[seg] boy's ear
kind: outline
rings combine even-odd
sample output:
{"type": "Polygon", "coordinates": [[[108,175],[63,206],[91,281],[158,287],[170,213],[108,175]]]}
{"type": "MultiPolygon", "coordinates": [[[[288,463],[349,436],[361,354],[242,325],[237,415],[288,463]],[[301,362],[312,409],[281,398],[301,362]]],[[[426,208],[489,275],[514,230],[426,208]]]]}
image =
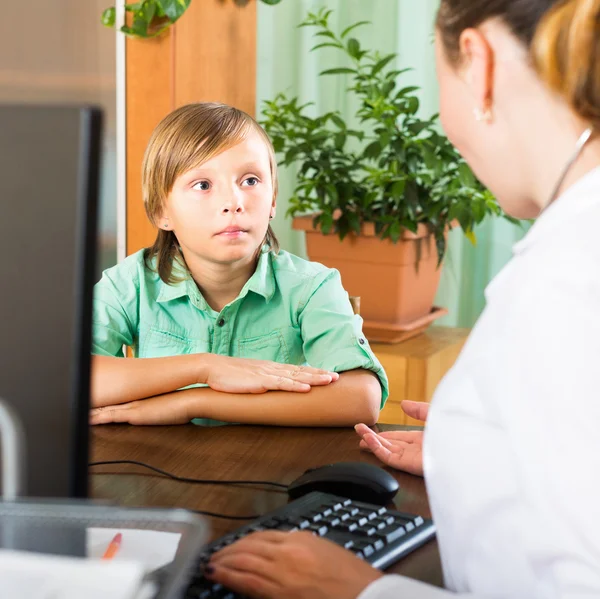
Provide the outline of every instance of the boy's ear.
{"type": "Polygon", "coordinates": [[[163,209],[159,216],[157,220],[157,225],[159,229],[166,230],[172,230],[170,219],[168,213],[168,211],[163,209]]]}

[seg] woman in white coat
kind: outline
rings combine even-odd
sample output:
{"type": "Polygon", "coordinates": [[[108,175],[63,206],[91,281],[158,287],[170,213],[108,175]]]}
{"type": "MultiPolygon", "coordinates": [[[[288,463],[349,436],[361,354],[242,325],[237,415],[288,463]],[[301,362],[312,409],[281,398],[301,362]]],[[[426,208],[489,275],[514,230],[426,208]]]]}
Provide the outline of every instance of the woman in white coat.
{"type": "MultiPolygon", "coordinates": [[[[517,218],[538,218],[524,240],[516,245],[513,258],[486,290],[487,305],[458,360],[435,393],[424,436],[396,433],[376,434],[359,424],[362,446],[374,452],[386,464],[425,475],[442,558],[446,591],[399,576],[385,576],[337,546],[306,533],[257,533],[215,555],[210,565],[212,579],[259,599],[382,599],[453,597],[546,599],[600,597],[600,136],[596,133],[600,126],[600,0],[441,0],[436,30],[437,61],[442,123],[448,136],[506,211],[517,218]]],[[[408,404],[406,410],[426,412],[426,405],[408,404]]]]}

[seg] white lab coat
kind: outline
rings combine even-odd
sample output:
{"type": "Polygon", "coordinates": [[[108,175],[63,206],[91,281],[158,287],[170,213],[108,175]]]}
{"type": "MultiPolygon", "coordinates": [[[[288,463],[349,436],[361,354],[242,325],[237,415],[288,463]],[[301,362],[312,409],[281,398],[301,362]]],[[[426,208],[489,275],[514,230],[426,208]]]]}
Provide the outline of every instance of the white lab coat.
{"type": "Polygon", "coordinates": [[[600,167],[576,183],[542,214],[522,241],[515,246],[512,260],[486,289],[487,305],[456,363],[435,392],[424,442],[424,467],[429,498],[437,531],[447,591],[398,576],[387,576],[372,584],[360,595],[360,599],[411,599],[463,597],[515,599],[551,599],[600,597],[600,167]]]}

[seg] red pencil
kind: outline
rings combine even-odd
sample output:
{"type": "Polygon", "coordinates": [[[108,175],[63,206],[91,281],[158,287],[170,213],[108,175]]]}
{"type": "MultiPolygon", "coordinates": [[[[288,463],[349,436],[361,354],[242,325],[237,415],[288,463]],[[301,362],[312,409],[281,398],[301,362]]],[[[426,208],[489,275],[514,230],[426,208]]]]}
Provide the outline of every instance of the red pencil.
{"type": "Polygon", "coordinates": [[[106,550],[102,558],[103,559],[112,559],[116,554],[121,544],[122,538],[122,533],[117,533],[111,541],[106,550]]]}

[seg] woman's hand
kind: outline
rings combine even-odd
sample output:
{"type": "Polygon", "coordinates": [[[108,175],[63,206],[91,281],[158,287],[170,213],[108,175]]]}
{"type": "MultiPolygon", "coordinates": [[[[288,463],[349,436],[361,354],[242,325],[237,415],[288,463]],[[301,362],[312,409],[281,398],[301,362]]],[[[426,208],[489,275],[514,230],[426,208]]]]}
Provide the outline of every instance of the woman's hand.
{"type": "Polygon", "coordinates": [[[191,419],[189,412],[189,400],[184,393],[173,393],[117,405],[113,405],[96,408],[90,411],[90,424],[94,425],[114,423],[126,423],[134,425],[164,425],[187,424],[191,419]]]}
{"type": "MultiPolygon", "coordinates": [[[[385,464],[399,470],[405,471],[412,474],[423,476],[423,462],[422,453],[423,431],[392,431],[380,433],[376,433],[364,424],[359,424],[354,428],[361,438],[360,447],[371,452],[385,464]]],[[[400,404],[407,415],[418,420],[426,420],[429,408],[429,404],[422,402],[405,401],[400,404]]]]}
{"type": "Polygon", "coordinates": [[[206,384],[216,391],[231,393],[262,393],[273,390],[296,392],[309,392],[312,386],[323,386],[338,380],[340,374],[306,366],[287,365],[274,362],[224,356],[213,354],[202,354],[206,361],[206,365],[203,369],[198,382],[206,384]]]}
{"type": "Polygon", "coordinates": [[[244,595],[258,599],[355,599],[369,584],[382,576],[380,572],[341,547],[307,532],[288,532],[268,531],[250,535],[218,552],[212,558],[206,570],[208,578],[244,595]]]}

